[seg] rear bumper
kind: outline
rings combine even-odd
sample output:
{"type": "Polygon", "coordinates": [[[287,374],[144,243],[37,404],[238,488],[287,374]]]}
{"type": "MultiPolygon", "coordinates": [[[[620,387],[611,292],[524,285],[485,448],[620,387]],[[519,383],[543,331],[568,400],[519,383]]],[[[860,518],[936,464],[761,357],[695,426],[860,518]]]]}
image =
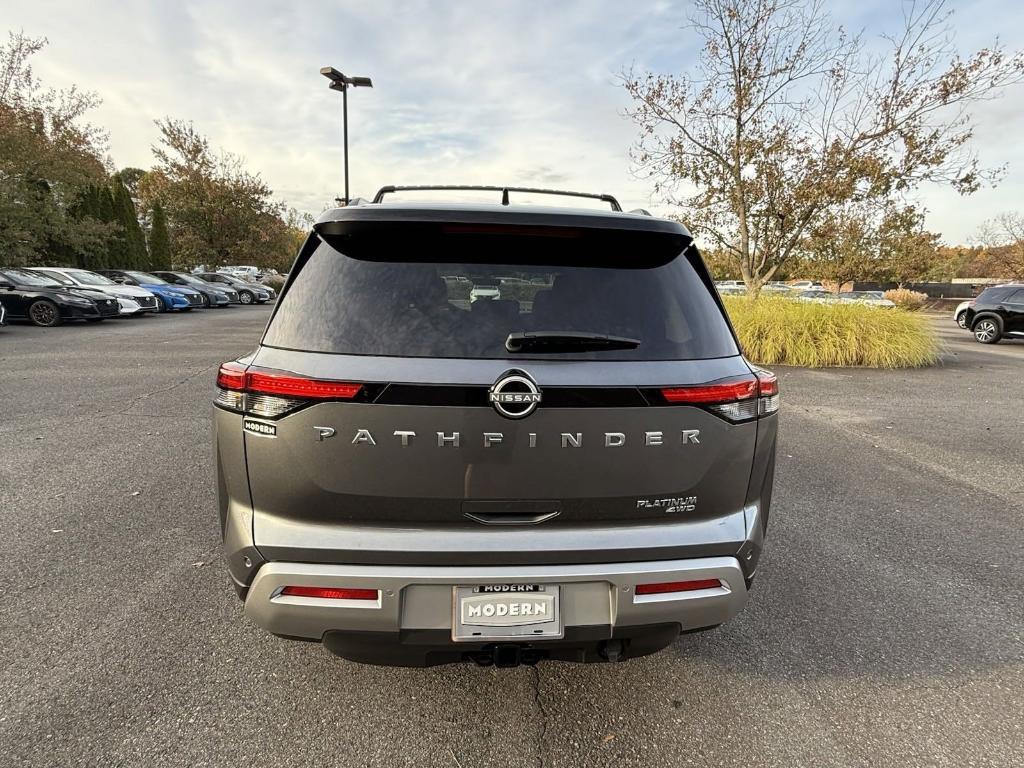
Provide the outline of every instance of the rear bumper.
{"type": "Polygon", "coordinates": [[[660,650],[680,633],[713,627],[735,616],[747,601],[746,581],[738,560],[730,556],[678,560],[606,564],[481,567],[337,565],[272,562],[261,566],[246,595],[245,613],[262,628],[282,636],[323,642],[335,653],[357,661],[404,666],[424,666],[470,659],[491,653],[495,644],[452,641],[453,586],[502,583],[559,585],[564,638],[514,643],[523,659],[551,658],[591,661],[633,657],[660,650]],[[287,585],[367,588],[381,591],[377,601],[344,601],[282,596],[280,590],[287,585]],[[636,596],[636,584],[718,578],[722,587],[690,592],[636,596]]]}

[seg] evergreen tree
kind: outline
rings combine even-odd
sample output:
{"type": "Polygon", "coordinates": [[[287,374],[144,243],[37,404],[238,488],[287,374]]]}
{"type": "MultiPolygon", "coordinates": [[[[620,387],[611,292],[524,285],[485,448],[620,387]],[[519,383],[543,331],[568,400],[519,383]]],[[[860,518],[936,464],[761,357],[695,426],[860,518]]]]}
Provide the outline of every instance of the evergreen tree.
{"type": "MultiPolygon", "coordinates": [[[[116,268],[126,268],[127,255],[124,241],[120,232],[116,231],[108,238],[105,258],[102,258],[105,267],[116,268]]],[[[117,224],[116,209],[112,193],[108,186],[102,186],[97,191],[99,220],[105,223],[117,224]]]]}
{"type": "Polygon", "coordinates": [[[125,268],[140,269],[146,269],[148,261],[144,234],[138,221],[137,211],[133,200],[120,174],[113,176],[112,189],[116,219],[122,230],[122,237],[124,241],[124,250],[126,261],[125,268]]]}
{"type": "Polygon", "coordinates": [[[172,260],[169,233],[168,232],[166,216],[158,199],[154,203],[152,211],[152,222],[149,240],[149,268],[153,270],[172,270],[172,260]]]}

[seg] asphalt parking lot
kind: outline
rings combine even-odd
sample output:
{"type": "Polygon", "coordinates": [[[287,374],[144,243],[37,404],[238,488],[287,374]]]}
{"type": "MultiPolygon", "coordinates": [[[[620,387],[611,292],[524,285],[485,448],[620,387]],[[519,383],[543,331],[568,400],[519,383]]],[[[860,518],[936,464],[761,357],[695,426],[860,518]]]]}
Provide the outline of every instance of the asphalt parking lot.
{"type": "Polygon", "coordinates": [[[1024,736],[1024,341],[984,347],[944,319],[939,322],[947,348],[941,365],[915,372],[779,369],[784,397],[777,481],[768,548],[748,609],[732,623],[713,632],[685,637],[661,654],[615,666],[551,664],[505,671],[464,666],[409,670],[363,667],[334,658],[317,646],[277,640],[245,621],[221,561],[210,455],[209,403],[217,364],[252,349],[270,309],[238,308],[47,329],[16,325],[0,329],[0,590],[0,744],[6,765],[271,765],[490,766],[659,765],[799,766],[1019,765],[1024,736]]]}

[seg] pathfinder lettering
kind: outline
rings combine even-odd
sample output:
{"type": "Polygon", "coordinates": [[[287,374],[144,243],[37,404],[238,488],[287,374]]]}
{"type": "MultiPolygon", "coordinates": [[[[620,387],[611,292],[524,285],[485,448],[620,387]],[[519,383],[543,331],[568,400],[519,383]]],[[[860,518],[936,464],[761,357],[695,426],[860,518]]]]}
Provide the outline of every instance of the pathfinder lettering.
{"type": "MultiPolygon", "coordinates": [[[[666,445],[669,441],[665,433],[661,431],[647,431],[633,439],[645,446],[656,447],[666,445]]],[[[557,442],[561,448],[580,448],[584,445],[585,434],[581,432],[563,432],[558,435],[557,442]]],[[[457,431],[449,433],[436,431],[436,447],[441,448],[459,448],[462,444],[461,433],[457,431]]],[[[519,444],[518,440],[507,441],[503,432],[484,432],[481,437],[483,448],[492,448],[512,444],[519,444]]],[[[626,446],[629,439],[626,433],[618,432],[603,432],[603,448],[620,448],[626,446]]],[[[356,430],[351,441],[353,445],[377,446],[377,441],[369,429],[361,428],[356,430]]],[[[392,434],[401,447],[414,447],[417,433],[412,430],[394,430],[392,434]]],[[[679,431],[681,445],[700,444],[700,430],[687,429],[679,431]]],[[[550,445],[555,442],[553,436],[545,440],[536,433],[531,432],[526,435],[526,446],[532,449],[545,444],[550,445]]],[[[336,434],[332,427],[314,427],[319,442],[336,434]]],[[[249,422],[245,428],[250,429],[249,422]]]]}

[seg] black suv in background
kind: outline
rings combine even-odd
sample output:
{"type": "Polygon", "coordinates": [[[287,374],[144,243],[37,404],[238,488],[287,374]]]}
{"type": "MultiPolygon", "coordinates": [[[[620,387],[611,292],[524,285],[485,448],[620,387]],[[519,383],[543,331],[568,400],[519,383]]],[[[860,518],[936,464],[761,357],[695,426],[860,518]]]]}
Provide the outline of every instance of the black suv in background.
{"type": "Polygon", "coordinates": [[[976,340],[982,343],[995,344],[1005,337],[1024,338],[1024,282],[991,287],[985,290],[968,305],[965,317],[966,327],[971,329],[976,340]]]}
{"type": "Polygon", "coordinates": [[[546,659],[612,662],[653,653],[684,633],[713,628],[743,609],[762,549],[771,502],[779,395],[777,377],[746,362],[691,234],[677,222],[622,211],[613,197],[594,195],[612,206],[608,211],[511,205],[504,187],[502,204],[452,205],[381,202],[386,187],[373,202],[326,211],[308,235],[257,350],[220,367],[214,419],[220,519],[230,573],[250,619],[276,635],[318,641],[345,658],[370,663],[421,666],[468,660],[484,665],[511,666],[546,659]]]}

